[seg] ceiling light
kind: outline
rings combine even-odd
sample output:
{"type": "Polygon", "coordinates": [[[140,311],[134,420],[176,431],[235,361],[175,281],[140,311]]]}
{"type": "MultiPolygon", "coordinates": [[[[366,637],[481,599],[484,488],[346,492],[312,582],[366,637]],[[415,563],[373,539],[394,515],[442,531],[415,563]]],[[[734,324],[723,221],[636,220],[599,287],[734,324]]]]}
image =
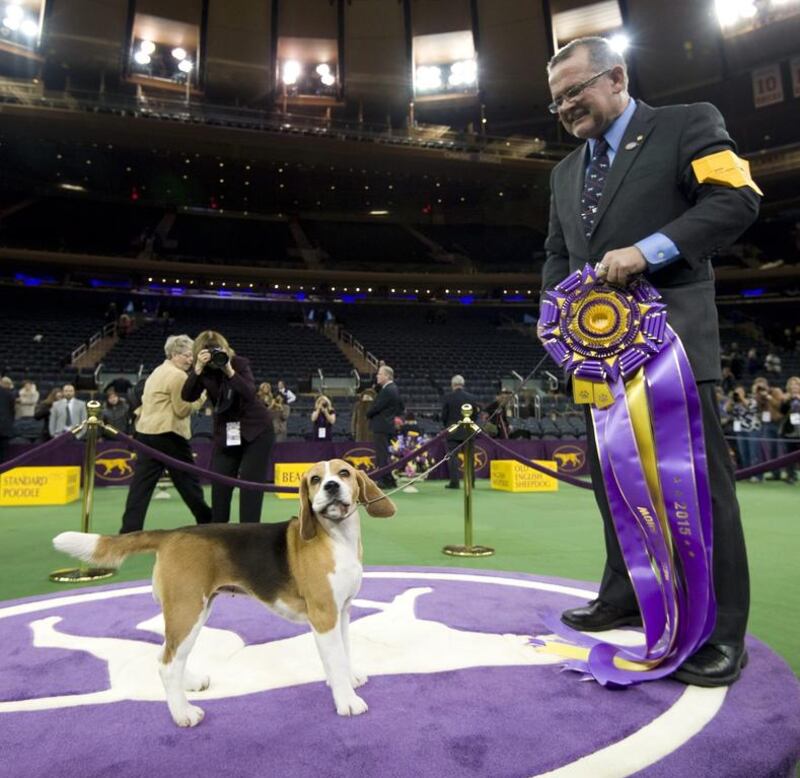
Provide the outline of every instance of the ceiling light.
{"type": "Polygon", "coordinates": [[[152,61],[149,55],[143,51],[137,51],[134,55],[134,59],[138,64],[143,65],[147,65],[152,61]]]}
{"type": "Polygon", "coordinates": [[[290,85],[295,84],[302,72],[302,68],[301,63],[295,60],[288,60],[283,64],[282,75],[283,84],[290,85]]]}
{"type": "Polygon", "coordinates": [[[186,58],[187,54],[186,50],[181,47],[176,47],[171,52],[173,57],[177,60],[183,60],[186,58]]]}
{"type": "Polygon", "coordinates": [[[140,46],[140,51],[146,54],[151,54],[155,51],[156,45],[150,40],[142,40],[140,46]]]}

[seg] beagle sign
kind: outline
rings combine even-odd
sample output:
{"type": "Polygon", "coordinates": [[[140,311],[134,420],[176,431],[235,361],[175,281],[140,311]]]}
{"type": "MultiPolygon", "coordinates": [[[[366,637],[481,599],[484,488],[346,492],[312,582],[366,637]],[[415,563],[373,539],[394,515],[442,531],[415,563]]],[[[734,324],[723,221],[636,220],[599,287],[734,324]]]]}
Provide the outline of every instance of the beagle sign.
{"type": "Polygon", "coordinates": [[[210,524],[167,530],[142,531],[116,536],[74,532],[61,533],[52,540],[55,548],[92,564],[117,567],[130,554],[156,552],[152,592],[162,608],[165,622],[165,641],[160,658],[159,669],[171,715],[178,727],[193,727],[203,720],[204,710],[189,703],[185,691],[200,691],[209,687],[209,676],[193,674],[186,669],[187,658],[210,611],[211,604],[218,591],[242,592],[255,597],[285,619],[310,623],[338,714],[346,717],[367,712],[367,704],[354,690],[368,680],[350,668],[349,627],[349,605],[360,589],[362,574],[362,553],[358,504],[363,504],[372,517],[394,516],[395,506],[368,476],[341,459],[314,464],[301,478],[299,515],[286,522],[262,524],[210,524]]]}

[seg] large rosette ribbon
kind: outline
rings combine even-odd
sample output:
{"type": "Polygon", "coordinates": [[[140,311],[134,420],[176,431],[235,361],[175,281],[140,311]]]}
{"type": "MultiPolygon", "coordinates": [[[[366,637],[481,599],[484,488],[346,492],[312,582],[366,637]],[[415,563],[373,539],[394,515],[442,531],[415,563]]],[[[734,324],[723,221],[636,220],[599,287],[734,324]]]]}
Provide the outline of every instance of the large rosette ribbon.
{"type": "Polygon", "coordinates": [[[706,641],[713,628],[716,614],[712,572],[712,515],[700,404],[692,371],[680,339],[666,323],[666,308],[656,290],[641,277],[624,289],[605,284],[588,264],[543,295],[538,332],[549,355],[571,375],[576,402],[590,404],[598,456],[615,529],[642,616],[646,645],[639,648],[624,648],[581,636],[579,640],[591,646],[586,662],[571,662],[570,668],[587,671],[603,685],[624,685],[667,676],[706,641]]]}

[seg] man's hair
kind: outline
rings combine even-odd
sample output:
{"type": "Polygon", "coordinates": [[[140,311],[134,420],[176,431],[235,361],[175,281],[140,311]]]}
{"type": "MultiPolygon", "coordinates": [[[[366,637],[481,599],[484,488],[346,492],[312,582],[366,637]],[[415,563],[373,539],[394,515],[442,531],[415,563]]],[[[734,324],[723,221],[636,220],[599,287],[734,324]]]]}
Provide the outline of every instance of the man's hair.
{"type": "Polygon", "coordinates": [[[165,356],[170,359],[177,354],[192,350],[193,346],[193,341],[188,335],[182,334],[169,336],[166,341],[164,347],[165,356]]]}
{"type": "Polygon", "coordinates": [[[557,65],[574,55],[578,49],[582,48],[586,49],[593,70],[599,73],[617,66],[622,66],[625,71],[627,84],[627,70],[624,56],[612,48],[607,39],[597,36],[592,36],[574,39],[559,50],[550,60],[547,67],[549,73],[557,65]]]}
{"type": "Polygon", "coordinates": [[[451,379],[451,387],[462,386],[462,388],[465,384],[465,380],[462,375],[456,374],[451,379]]]}
{"type": "Polygon", "coordinates": [[[384,364],[379,368],[379,372],[383,371],[386,376],[391,380],[395,379],[394,378],[394,370],[389,366],[384,364]]]}

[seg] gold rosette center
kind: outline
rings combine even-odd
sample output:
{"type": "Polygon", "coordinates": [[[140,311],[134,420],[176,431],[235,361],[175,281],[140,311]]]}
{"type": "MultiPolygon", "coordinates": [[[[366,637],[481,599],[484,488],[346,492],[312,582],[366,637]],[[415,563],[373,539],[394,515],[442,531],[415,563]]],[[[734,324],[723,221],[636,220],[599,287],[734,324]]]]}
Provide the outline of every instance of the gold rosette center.
{"type": "Polygon", "coordinates": [[[568,332],[574,340],[586,347],[597,348],[609,348],[628,332],[630,321],[630,311],[613,293],[603,292],[592,292],[584,298],[575,302],[571,307],[568,332]]]}

